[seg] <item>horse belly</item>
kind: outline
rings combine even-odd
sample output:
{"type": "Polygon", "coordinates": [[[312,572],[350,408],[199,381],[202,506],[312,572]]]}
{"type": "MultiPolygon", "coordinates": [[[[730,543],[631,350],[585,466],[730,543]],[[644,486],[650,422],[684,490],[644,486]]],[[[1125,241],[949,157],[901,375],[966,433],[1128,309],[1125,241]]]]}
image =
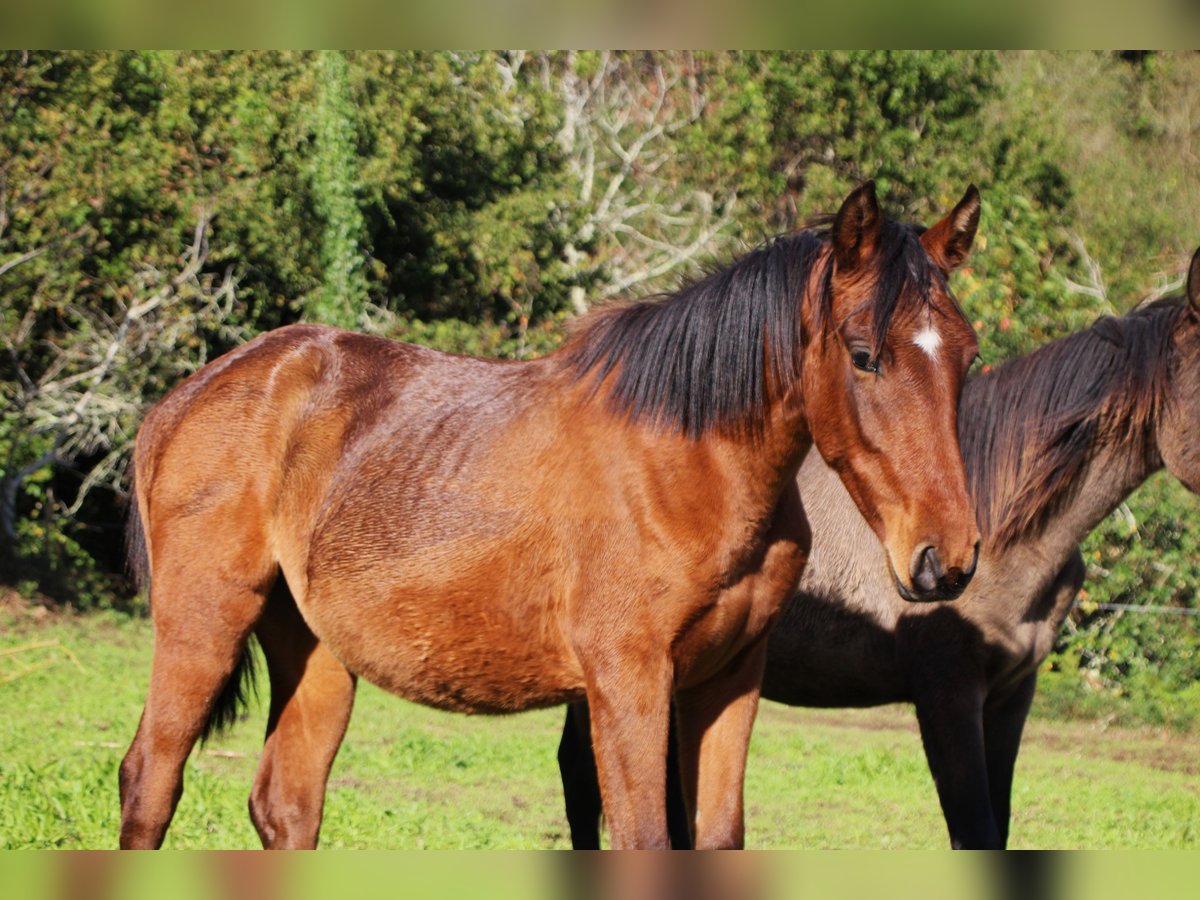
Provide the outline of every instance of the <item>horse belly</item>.
{"type": "Polygon", "coordinates": [[[569,703],[582,695],[583,675],[558,626],[553,602],[536,591],[521,593],[490,590],[481,583],[428,586],[403,580],[392,582],[381,575],[368,584],[343,584],[335,593],[318,590],[300,606],[314,632],[353,673],[403,698],[441,709],[472,713],[505,713],[569,703]],[[381,581],[395,586],[380,587],[381,581]]]}

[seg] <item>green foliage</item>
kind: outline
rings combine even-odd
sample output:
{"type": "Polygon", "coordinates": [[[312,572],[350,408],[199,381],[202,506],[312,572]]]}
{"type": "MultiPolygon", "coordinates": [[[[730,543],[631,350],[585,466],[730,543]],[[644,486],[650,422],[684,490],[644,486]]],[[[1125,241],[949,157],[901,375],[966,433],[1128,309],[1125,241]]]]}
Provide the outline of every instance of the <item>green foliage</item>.
{"type": "Polygon", "coordinates": [[[486,54],[353,54],[351,76],[359,129],[361,195],[369,239],[375,256],[373,298],[381,307],[426,321],[451,317],[482,326],[505,324],[513,334],[563,308],[575,275],[562,256],[577,216],[566,195],[564,160],[554,137],[561,119],[552,94],[532,73],[519,72],[517,82],[506,85],[496,59],[486,54]]]}
{"type": "Polygon", "coordinates": [[[1103,522],[1085,542],[1084,552],[1090,579],[1047,665],[1050,671],[1082,676],[1068,705],[1102,707],[1120,720],[1187,727],[1197,722],[1200,710],[1200,616],[1097,609],[1098,602],[1188,610],[1200,609],[1196,594],[1200,585],[1200,533],[1195,526],[1200,514],[1200,501],[1166,474],[1158,474],[1132,496],[1126,505],[1103,522]]]}
{"type": "Polygon", "coordinates": [[[354,195],[355,161],[353,114],[348,91],[348,71],[345,58],[340,51],[324,51],[318,54],[319,86],[316,113],[313,174],[312,178],[316,210],[322,219],[321,266],[324,273],[322,290],[310,306],[312,319],[344,327],[357,325],[358,312],[366,298],[366,286],[362,271],[363,255],[360,248],[364,227],[361,211],[354,195]]]}
{"type": "Polygon", "coordinates": [[[970,180],[985,176],[977,150],[984,105],[995,95],[996,58],[990,53],[947,54],[938,52],[858,51],[761,55],[765,85],[773,108],[774,142],[791,188],[799,194],[797,204],[802,210],[827,209],[844,195],[846,185],[874,177],[892,205],[909,217],[928,215],[930,204],[949,191],[957,198],[970,180]]]}
{"type": "Polygon", "coordinates": [[[1200,72],[1200,59],[1193,53],[1156,53],[1132,63],[1113,53],[1014,54],[1006,58],[1003,81],[1009,94],[1035,113],[1038,133],[1058,145],[1057,159],[1068,162],[1074,197],[1071,225],[1102,267],[1105,285],[1114,304],[1123,310],[1175,279],[1200,239],[1195,226],[1195,210],[1200,202],[1200,174],[1187,161],[1195,155],[1200,100],[1194,88],[1200,72]]]}
{"type": "Polygon", "coordinates": [[[480,325],[457,319],[438,319],[428,322],[415,319],[396,319],[379,331],[391,338],[431,347],[449,352],[478,356],[535,358],[551,351],[559,345],[563,337],[563,314],[559,313],[554,318],[545,320],[523,332],[515,332],[503,326],[487,323],[480,325]]]}

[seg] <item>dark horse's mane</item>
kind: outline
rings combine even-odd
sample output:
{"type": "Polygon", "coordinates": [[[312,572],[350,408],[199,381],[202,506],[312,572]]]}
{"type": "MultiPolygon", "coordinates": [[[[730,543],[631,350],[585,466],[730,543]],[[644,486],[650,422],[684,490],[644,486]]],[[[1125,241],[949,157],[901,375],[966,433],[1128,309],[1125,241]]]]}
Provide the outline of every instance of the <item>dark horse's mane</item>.
{"type": "Polygon", "coordinates": [[[1132,437],[1135,450],[1151,464],[1157,452],[1151,433],[1168,394],[1172,369],[1172,330],[1187,306],[1182,298],[1170,298],[1145,306],[1120,318],[1104,317],[1083,331],[1045,345],[1028,356],[1008,362],[995,371],[969,379],[959,406],[959,438],[980,529],[988,546],[1001,551],[1040,527],[1072,497],[1090,460],[1110,436],[1132,437]]]}
{"type": "MultiPolygon", "coordinates": [[[[821,253],[830,243],[830,219],[824,216],[802,231],[773,239],[725,267],[702,276],[672,293],[602,310],[589,317],[564,349],[567,364],[581,377],[592,373],[597,383],[614,374],[610,398],[613,410],[634,420],[648,421],[695,438],[709,432],[753,428],[760,422],[769,396],[784,391],[798,380],[803,341],[800,305],[814,273],[819,294],[814,321],[820,329],[831,308],[831,255],[821,253]]],[[[875,354],[882,346],[891,321],[901,303],[927,302],[931,278],[940,277],[918,240],[922,228],[884,220],[876,257],[876,283],[872,300],[875,354]]]]}

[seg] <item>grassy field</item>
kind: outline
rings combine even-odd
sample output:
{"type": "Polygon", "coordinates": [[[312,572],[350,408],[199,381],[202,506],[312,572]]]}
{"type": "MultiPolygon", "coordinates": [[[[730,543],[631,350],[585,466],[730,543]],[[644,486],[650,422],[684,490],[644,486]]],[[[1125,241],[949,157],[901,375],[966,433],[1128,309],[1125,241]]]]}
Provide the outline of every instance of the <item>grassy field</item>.
{"type": "MultiPolygon", "coordinates": [[[[568,846],[555,758],[562,713],[555,710],[504,718],[471,718],[419,708],[363,684],[349,732],[332,774],[321,843],[326,848],[552,848],[568,846]]],[[[0,677],[0,849],[39,847],[105,848],[115,846],[118,828],[117,767],[137,724],[144,696],[152,646],[149,622],[108,615],[64,617],[9,603],[0,613],[0,677]]],[[[863,711],[810,711],[764,704],[756,728],[746,786],[748,846],[766,848],[942,848],[948,843],[910,710],[898,707],[863,711]]],[[[1033,720],[1019,761],[1014,802],[1013,846],[1026,848],[1117,847],[1200,848],[1200,745],[1196,738],[1152,731],[1105,728],[1103,723],[1033,720]]],[[[187,768],[185,792],[166,842],[172,848],[247,848],[259,846],[245,808],[266,718],[260,707],[245,721],[192,756],[187,768]]]]}

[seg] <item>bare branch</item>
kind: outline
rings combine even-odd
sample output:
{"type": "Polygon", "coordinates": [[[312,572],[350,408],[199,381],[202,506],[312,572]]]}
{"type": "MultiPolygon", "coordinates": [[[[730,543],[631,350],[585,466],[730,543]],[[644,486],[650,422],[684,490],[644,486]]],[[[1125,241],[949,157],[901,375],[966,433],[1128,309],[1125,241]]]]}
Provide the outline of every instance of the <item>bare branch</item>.
{"type": "Polygon", "coordinates": [[[705,250],[716,235],[726,228],[733,221],[733,209],[736,200],[735,196],[727,202],[725,210],[720,218],[702,229],[693,241],[687,246],[676,249],[653,265],[631,273],[624,278],[615,282],[611,288],[611,293],[620,294],[636,284],[662,276],[693,260],[705,250]]]}
{"type": "Polygon", "coordinates": [[[1186,273],[1179,273],[1172,277],[1168,277],[1165,273],[1158,273],[1156,285],[1138,302],[1137,306],[1140,307],[1154,302],[1179,291],[1185,286],[1187,278],[1186,273]]]}
{"type": "Polygon", "coordinates": [[[47,252],[50,246],[44,246],[27,252],[7,262],[0,266],[0,277],[16,266],[29,261],[47,252]]]}
{"type": "Polygon", "coordinates": [[[20,347],[28,335],[17,342],[5,334],[5,345],[25,392],[20,409],[19,441],[14,441],[6,470],[0,473],[0,534],[15,539],[16,500],[23,482],[47,465],[69,465],[78,454],[104,453],[102,460],[88,470],[68,514],[76,513],[90,491],[102,483],[117,489],[132,437],[130,426],[142,402],[142,392],[127,385],[154,368],[184,374],[204,363],[204,344],[193,339],[199,327],[213,328],[234,341],[242,336],[239,326],[228,325],[236,298],[236,276],[230,267],[221,278],[202,274],[207,257],[211,211],[199,208],[190,245],[182,251],[173,272],[146,264],[134,279],[133,296],[121,313],[113,317],[89,306],[64,306],[76,324],[71,340],[38,347],[40,356],[52,355],[35,382],[22,365],[20,347]],[[33,449],[49,435],[50,448],[33,449]]]}
{"type": "Polygon", "coordinates": [[[1111,312],[1117,312],[1109,300],[1100,264],[1087,252],[1086,246],[1081,236],[1075,232],[1071,232],[1068,238],[1070,244],[1077,254],[1087,271],[1088,275],[1087,283],[1078,283],[1064,276],[1063,280],[1066,287],[1070,292],[1090,296],[1100,301],[1103,306],[1111,312]]]}
{"type": "MultiPolygon", "coordinates": [[[[674,154],[664,147],[664,138],[690,126],[702,115],[707,102],[697,78],[695,60],[688,54],[662,53],[651,55],[606,54],[590,82],[575,73],[575,57],[568,55],[557,82],[567,113],[558,141],[571,158],[570,171],[578,180],[578,197],[588,210],[571,247],[598,242],[594,255],[568,254],[567,264],[588,270],[589,281],[599,280],[602,294],[621,293],[638,284],[663,276],[715,250],[733,226],[737,184],[706,185],[708,191],[696,191],[678,181],[674,154]]],[[[577,313],[587,308],[581,289],[571,293],[571,304],[577,313]]]]}

